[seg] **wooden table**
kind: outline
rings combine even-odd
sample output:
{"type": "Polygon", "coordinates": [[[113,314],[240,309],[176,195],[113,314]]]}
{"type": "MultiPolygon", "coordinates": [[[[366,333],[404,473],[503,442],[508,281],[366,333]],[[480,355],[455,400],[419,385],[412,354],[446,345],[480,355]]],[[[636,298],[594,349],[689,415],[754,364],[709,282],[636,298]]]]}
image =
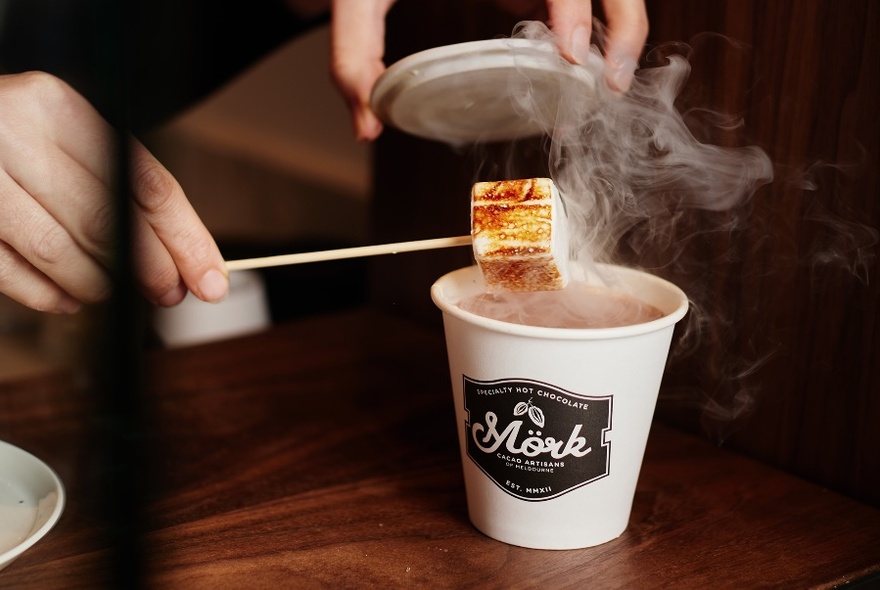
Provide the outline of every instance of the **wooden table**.
{"type": "MultiPolygon", "coordinates": [[[[141,475],[143,511],[131,510],[145,529],[138,543],[147,588],[352,588],[375,587],[478,588],[760,588],[832,587],[857,579],[880,584],[880,511],[658,424],[652,432],[628,530],[619,539],[592,549],[554,552],[512,547],[485,537],[468,524],[442,335],[370,309],[302,319],[255,336],[173,351],[150,353],[147,417],[142,460],[133,472],[141,475]]],[[[56,469],[70,493],[67,508],[53,531],[0,574],[0,588],[49,588],[98,587],[119,572],[120,555],[106,507],[118,490],[107,490],[106,433],[113,428],[98,423],[72,376],[58,373],[0,386],[0,438],[32,451],[56,469]]]]}

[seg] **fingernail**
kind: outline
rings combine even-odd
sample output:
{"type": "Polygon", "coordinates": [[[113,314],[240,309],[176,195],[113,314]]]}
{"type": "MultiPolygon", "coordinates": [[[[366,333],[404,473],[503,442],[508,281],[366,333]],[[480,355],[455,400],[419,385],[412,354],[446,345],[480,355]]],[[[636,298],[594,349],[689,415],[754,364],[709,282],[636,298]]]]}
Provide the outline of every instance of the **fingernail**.
{"type": "Polygon", "coordinates": [[[608,78],[609,85],[615,90],[622,92],[628,91],[631,86],[637,65],[635,61],[629,57],[617,58],[609,57],[610,72],[608,78]]]}
{"type": "Polygon", "coordinates": [[[171,307],[176,305],[182,301],[186,295],[187,290],[185,285],[181,282],[162,296],[157,299],[157,305],[165,307],[171,307]]]}
{"type": "Polygon", "coordinates": [[[70,297],[64,297],[58,301],[55,306],[55,310],[57,313],[70,314],[76,313],[81,309],[82,305],[80,302],[70,297]]]}
{"type": "Polygon", "coordinates": [[[382,125],[380,120],[373,113],[369,108],[365,107],[358,111],[356,123],[356,135],[358,141],[364,143],[369,142],[377,138],[380,134],[382,130],[382,125]]]}
{"type": "Polygon", "coordinates": [[[582,25],[575,28],[571,36],[571,56],[575,63],[583,65],[587,61],[590,51],[589,41],[590,43],[590,33],[586,27],[582,25]]]}
{"type": "Polygon", "coordinates": [[[211,269],[202,277],[198,283],[199,292],[202,299],[207,301],[214,302],[220,301],[226,297],[229,286],[228,278],[217,269],[211,269]]]}

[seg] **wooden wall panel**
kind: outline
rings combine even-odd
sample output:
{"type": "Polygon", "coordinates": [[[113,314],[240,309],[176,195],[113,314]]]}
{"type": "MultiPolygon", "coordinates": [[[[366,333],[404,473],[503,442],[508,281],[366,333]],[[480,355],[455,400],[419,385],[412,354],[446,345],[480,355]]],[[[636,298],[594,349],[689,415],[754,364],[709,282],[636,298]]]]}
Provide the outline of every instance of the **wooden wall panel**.
{"type": "MultiPolygon", "coordinates": [[[[668,42],[685,42],[691,49],[692,75],[679,100],[682,109],[701,105],[741,116],[744,125],[733,132],[702,131],[706,139],[724,145],[749,143],[761,146],[774,162],[775,182],[758,190],[752,201],[727,215],[694,211],[676,217],[677,256],[658,248],[650,258],[629,261],[648,265],[682,285],[706,314],[698,340],[682,329],[658,405],[658,418],[866,502],[880,506],[880,307],[877,230],[880,226],[880,81],[880,4],[869,0],[729,0],[649,0],[648,5],[652,29],[646,63],[668,42]],[[710,231],[733,219],[742,222],[730,231],[710,231]]],[[[389,131],[379,140],[376,153],[375,239],[414,239],[467,232],[469,190],[481,166],[491,165],[493,153],[456,152],[444,146],[389,131]]],[[[412,2],[397,4],[389,21],[389,62],[420,49],[455,42],[509,34],[515,21],[480,2],[412,2]]],[[[470,262],[467,251],[456,250],[374,260],[374,300],[436,325],[440,318],[426,294],[431,282],[443,272],[470,262]]],[[[538,151],[524,171],[540,173],[543,163],[538,151]]],[[[624,242],[620,255],[632,251],[624,242]]]]}
{"type": "Polygon", "coordinates": [[[812,480],[874,504],[880,504],[880,378],[880,342],[877,229],[880,225],[878,170],[880,163],[880,64],[878,40],[880,12],[875,2],[681,2],[649,3],[653,43],[671,40],[692,41],[697,52],[706,44],[700,33],[712,30],[741,45],[733,73],[715,60],[715,75],[695,67],[693,81],[718,107],[743,114],[745,135],[766,150],[775,164],[775,182],[756,194],[746,225],[732,235],[718,236],[713,255],[730,251],[724,263],[714,264],[697,252],[690,252],[692,268],[679,278],[715,315],[715,339],[705,339],[696,354],[672,366],[659,410],[660,416],[686,428],[700,430],[730,446],[812,480]]]}

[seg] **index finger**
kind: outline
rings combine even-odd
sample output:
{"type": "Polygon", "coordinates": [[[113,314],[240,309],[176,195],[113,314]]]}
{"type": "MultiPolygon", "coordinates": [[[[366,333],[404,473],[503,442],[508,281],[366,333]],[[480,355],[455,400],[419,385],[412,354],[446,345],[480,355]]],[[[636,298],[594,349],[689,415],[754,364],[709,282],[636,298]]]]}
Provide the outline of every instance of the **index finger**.
{"type": "Polygon", "coordinates": [[[592,6],[590,1],[576,0],[547,0],[549,23],[552,31],[556,35],[560,53],[564,58],[573,63],[581,64],[585,63],[589,53],[592,24],[592,6]]]}
{"type": "Polygon", "coordinates": [[[622,92],[628,90],[646,41],[649,29],[649,25],[644,0],[604,0],[603,5],[607,22],[606,60],[609,69],[606,77],[610,86],[622,92]]]}
{"type": "MultiPolygon", "coordinates": [[[[139,214],[167,251],[188,289],[199,298],[206,301],[218,301],[226,296],[228,289],[228,276],[224,260],[213,238],[186,197],[176,179],[138,141],[132,140],[132,179],[135,201],[139,209],[139,214]]],[[[154,241],[154,246],[144,251],[142,265],[151,266],[141,271],[146,276],[157,273],[167,276],[168,272],[155,267],[167,264],[166,254],[156,248],[159,244],[154,241]]],[[[142,246],[148,245],[149,234],[141,234],[142,246]]]]}

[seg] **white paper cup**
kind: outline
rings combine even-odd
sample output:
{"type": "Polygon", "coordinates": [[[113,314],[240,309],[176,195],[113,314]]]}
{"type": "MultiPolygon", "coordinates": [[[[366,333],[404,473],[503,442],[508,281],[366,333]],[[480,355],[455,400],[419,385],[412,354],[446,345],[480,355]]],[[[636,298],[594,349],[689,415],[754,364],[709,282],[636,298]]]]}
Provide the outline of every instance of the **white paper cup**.
{"type": "Polygon", "coordinates": [[[513,545],[543,549],[574,549],[598,545],[619,537],[627,526],[642,460],[675,324],[687,313],[688,299],[678,287],[653,275],[622,267],[606,266],[637,297],[663,311],[661,319],[631,326],[597,329],[570,329],[527,326],[490,319],[460,309],[457,303],[486,289],[478,266],[456,270],[440,278],[431,289],[432,298],[443,314],[469,515],[475,527],[490,537],[513,545]]]}

